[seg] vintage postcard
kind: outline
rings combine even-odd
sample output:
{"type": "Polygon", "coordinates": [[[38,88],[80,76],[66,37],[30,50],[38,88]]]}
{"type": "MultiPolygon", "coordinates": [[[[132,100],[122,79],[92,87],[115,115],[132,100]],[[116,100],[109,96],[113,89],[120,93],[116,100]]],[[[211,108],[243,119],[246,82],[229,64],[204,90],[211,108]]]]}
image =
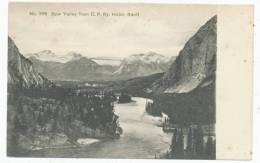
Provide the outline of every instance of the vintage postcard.
{"type": "Polygon", "coordinates": [[[157,4],[55,3],[25,3],[11,2],[9,6],[8,45],[8,82],[7,131],[7,157],[83,158],[119,158],[182,159],[225,159],[246,160],[251,159],[252,152],[251,145],[252,126],[251,122],[252,96],[252,58],[253,36],[253,6],[157,4]]]}

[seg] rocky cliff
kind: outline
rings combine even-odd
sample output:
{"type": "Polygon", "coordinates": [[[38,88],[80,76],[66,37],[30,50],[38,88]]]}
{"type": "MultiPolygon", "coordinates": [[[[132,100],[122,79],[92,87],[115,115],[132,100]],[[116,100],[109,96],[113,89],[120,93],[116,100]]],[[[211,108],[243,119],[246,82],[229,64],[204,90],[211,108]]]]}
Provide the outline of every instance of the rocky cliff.
{"type": "Polygon", "coordinates": [[[218,17],[214,16],[195,33],[188,41],[180,52],[178,56],[164,76],[153,84],[153,89],[155,93],[186,93],[190,92],[198,87],[207,85],[211,84],[214,80],[213,76],[215,76],[216,66],[216,54],[217,50],[216,43],[217,39],[216,34],[216,28],[217,18],[218,17]]]}
{"type": "Polygon", "coordinates": [[[169,69],[163,76],[152,84],[152,88],[154,99],[152,107],[147,108],[147,111],[152,114],[159,115],[163,112],[168,114],[174,124],[182,124],[186,125],[192,123],[207,124],[211,124],[215,123],[215,87],[216,57],[217,49],[216,45],[217,37],[217,31],[216,27],[217,19],[215,15],[199,29],[188,41],[180,52],[178,56],[169,69]]]}
{"type": "Polygon", "coordinates": [[[8,38],[8,84],[13,85],[20,88],[22,87],[25,88],[29,88],[33,87],[44,88],[49,87],[53,84],[43,76],[37,72],[33,66],[32,62],[24,57],[19,51],[19,50],[13,40],[9,37],[8,38]]]}

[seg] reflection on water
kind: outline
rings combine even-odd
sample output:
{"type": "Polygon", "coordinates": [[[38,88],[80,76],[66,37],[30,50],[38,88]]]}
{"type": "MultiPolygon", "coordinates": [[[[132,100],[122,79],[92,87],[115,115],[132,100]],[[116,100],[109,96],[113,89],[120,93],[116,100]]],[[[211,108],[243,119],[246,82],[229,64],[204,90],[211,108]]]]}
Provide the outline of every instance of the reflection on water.
{"type": "Polygon", "coordinates": [[[157,127],[160,123],[161,119],[160,117],[155,117],[148,115],[145,111],[145,107],[146,99],[137,97],[132,98],[135,102],[124,104],[115,104],[115,111],[118,116],[119,114],[119,121],[120,125],[123,129],[123,134],[120,139],[110,140],[106,140],[102,141],[80,148],[54,149],[46,149],[42,151],[38,151],[41,156],[48,157],[77,157],[100,158],[154,158],[155,154],[157,154],[165,151],[169,148],[171,140],[171,134],[163,132],[161,127],[157,127]]]}

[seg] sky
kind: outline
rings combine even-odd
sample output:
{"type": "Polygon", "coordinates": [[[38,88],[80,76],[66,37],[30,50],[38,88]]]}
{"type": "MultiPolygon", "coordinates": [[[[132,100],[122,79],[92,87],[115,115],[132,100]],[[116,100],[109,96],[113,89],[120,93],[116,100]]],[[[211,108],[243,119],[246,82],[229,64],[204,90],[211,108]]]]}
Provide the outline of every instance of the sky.
{"type": "Polygon", "coordinates": [[[143,5],[131,4],[56,4],[12,3],[9,6],[9,24],[8,31],[9,35],[15,42],[22,54],[35,53],[45,50],[51,50],[58,55],[63,55],[69,52],[74,51],[88,57],[112,57],[123,58],[132,54],[144,53],[152,51],[169,57],[178,55],[178,53],[183,47],[186,41],[208,20],[216,14],[217,7],[204,5],[153,5],[149,4],[143,5]],[[108,16],[90,16],[91,12],[97,14],[97,12],[110,14],[108,16]],[[125,16],[111,16],[117,13],[125,14],[125,16]],[[73,13],[77,16],[69,16],[64,14],[67,13],[73,13]],[[137,14],[134,16],[127,16],[127,13],[137,14]],[[61,14],[57,16],[50,15],[53,13],[61,14]],[[39,15],[40,12],[48,14],[39,15]]]}

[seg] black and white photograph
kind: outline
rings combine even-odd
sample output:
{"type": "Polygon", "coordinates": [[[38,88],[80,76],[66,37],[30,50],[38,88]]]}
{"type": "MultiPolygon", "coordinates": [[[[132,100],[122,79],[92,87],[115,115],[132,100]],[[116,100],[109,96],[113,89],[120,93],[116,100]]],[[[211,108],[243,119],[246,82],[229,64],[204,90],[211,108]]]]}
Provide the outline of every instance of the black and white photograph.
{"type": "Polygon", "coordinates": [[[218,46],[218,11],[217,5],[138,4],[50,3],[27,3],[9,2],[8,29],[7,115],[7,157],[61,158],[160,159],[187,159],[216,160],[216,144],[218,140],[216,133],[216,82],[218,78],[218,46]]]}

